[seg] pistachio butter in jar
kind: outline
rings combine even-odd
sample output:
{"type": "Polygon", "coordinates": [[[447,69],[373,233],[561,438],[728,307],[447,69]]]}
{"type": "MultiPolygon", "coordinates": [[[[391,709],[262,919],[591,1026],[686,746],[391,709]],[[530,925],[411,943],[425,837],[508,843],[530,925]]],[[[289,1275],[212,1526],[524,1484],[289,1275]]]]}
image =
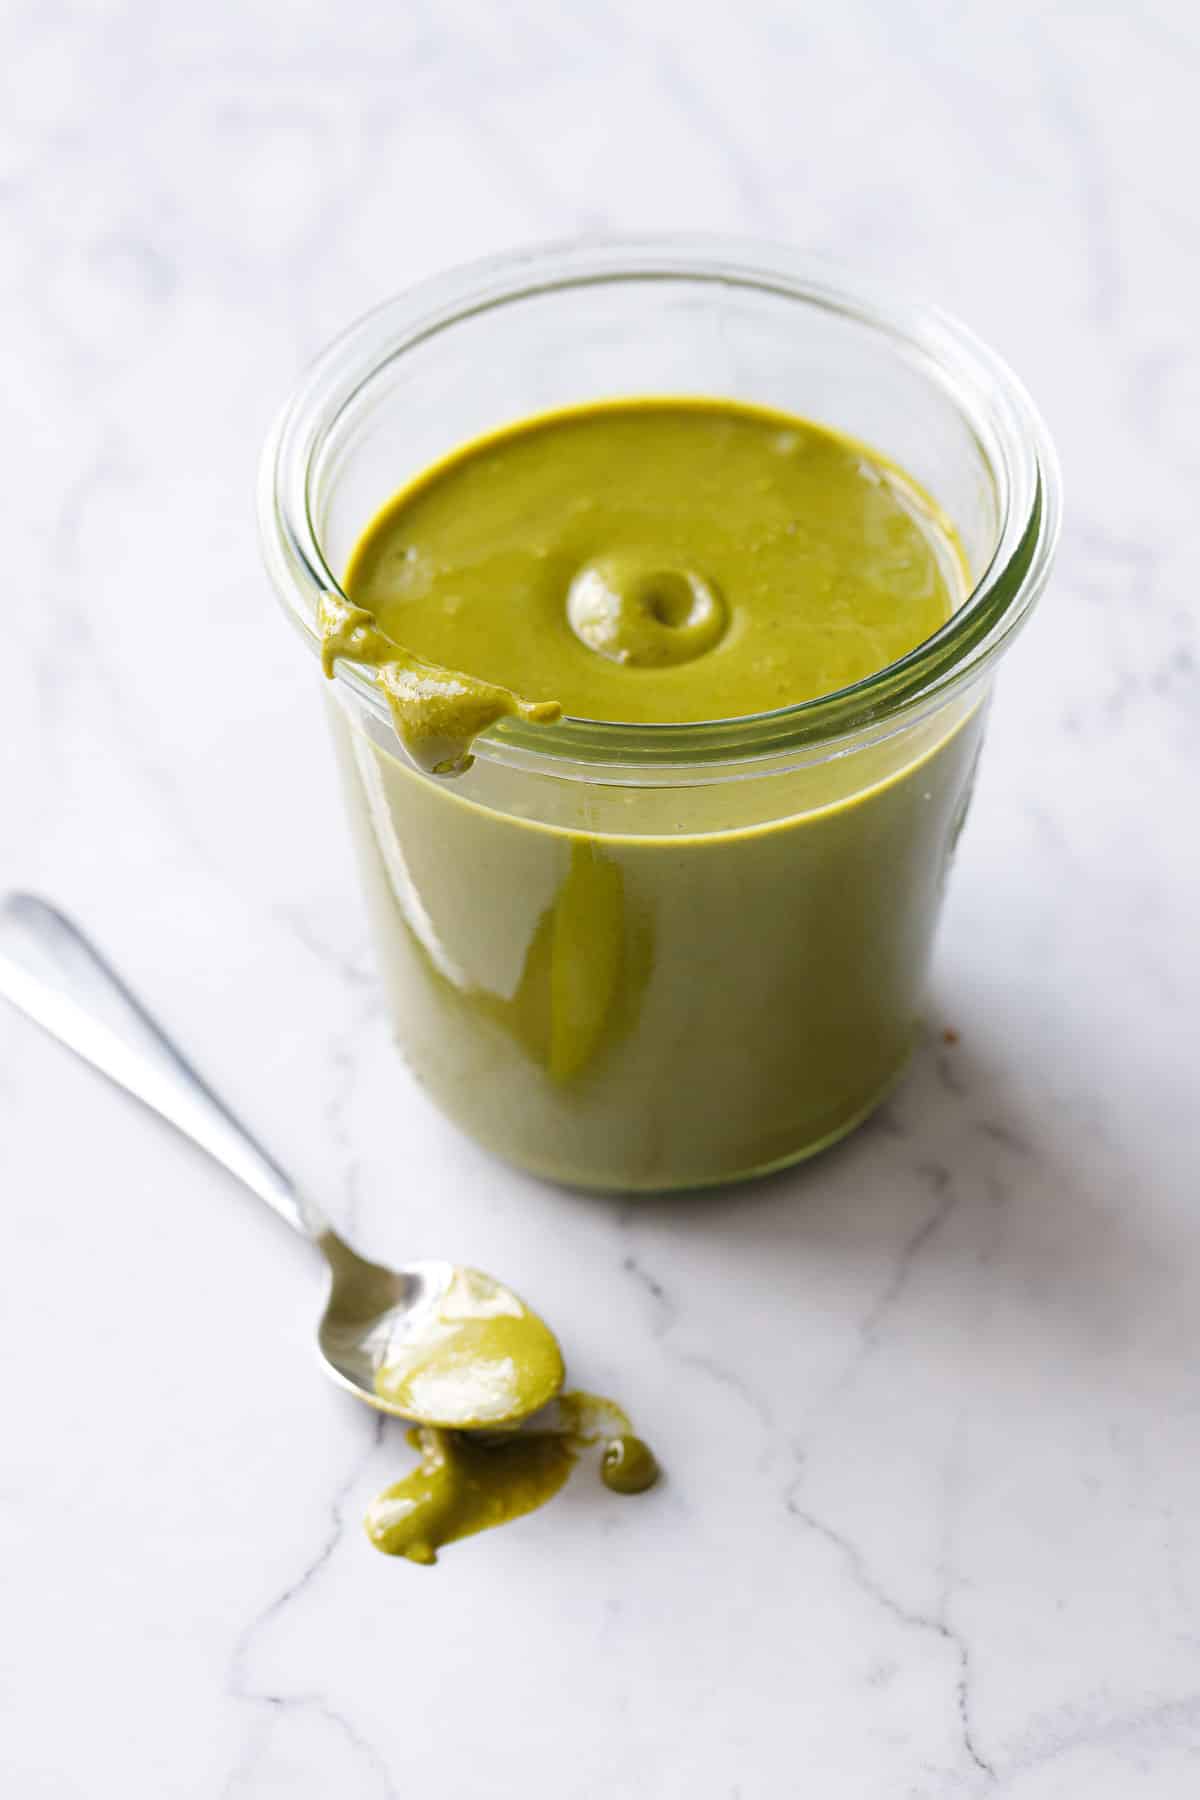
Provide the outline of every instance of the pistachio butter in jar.
{"type": "Polygon", "coordinates": [[[995,662],[1045,583],[1057,529],[1057,473],[1042,425],[1008,370],[958,327],[784,251],[686,240],[546,251],[472,267],[400,297],[351,330],[313,369],[282,417],[265,455],[261,514],[268,566],[295,624],[326,663],[334,738],[396,1036],[414,1072],[444,1110],[484,1145],[526,1169],[576,1186],[637,1191],[735,1180],[812,1154],[863,1120],[900,1074],[913,1042],[946,873],[966,813],[995,662]]]}

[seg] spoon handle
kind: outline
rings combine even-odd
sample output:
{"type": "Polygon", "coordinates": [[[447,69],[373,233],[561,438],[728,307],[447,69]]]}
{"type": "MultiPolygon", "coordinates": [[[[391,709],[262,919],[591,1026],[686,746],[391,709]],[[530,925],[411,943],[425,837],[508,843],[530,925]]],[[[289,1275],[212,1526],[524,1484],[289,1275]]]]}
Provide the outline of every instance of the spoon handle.
{"type": "Polygon", "coordinates": [[[0,901],[0,993],[62,1043],[173,1124],[261,1198],[288,1224],[307,1237],[319,1237],[326,1227],[288,1177],[198,1075],[99,952],[67,917],[36,896],[13,892],[0,901]]]}

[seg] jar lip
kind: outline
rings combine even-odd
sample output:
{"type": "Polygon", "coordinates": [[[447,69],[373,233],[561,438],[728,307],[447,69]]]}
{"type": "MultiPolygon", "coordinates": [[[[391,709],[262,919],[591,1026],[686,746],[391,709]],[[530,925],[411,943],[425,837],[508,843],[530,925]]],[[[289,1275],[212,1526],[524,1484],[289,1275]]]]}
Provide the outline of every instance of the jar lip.
{"type": "MultiPolygon", "coordinates": [[[[952,396],[981,447],[1000,496],[1000,531],[991,559],[946,625],[902,657],[847,688],[769,712],[691,724],[633,724],[566,717],[549,727],[506,718],[476,741],[477,756],[551,773],[582,763],[595,778],[604,764],[620,768],[623,781],[640,765],[651,771],[792,757],[805,762],[840,753],[860,733],[888,735],[978,679],[1024,622],[1046,583],[1061,523],[1061,482],[1053,443],[1026,389],[1001,358],[940,308],[891,296],[881,282],[860,277],[835,261],[769,242],[689,234],[576,240],[536,246],[469,263],[411,287],[351,324],[313,363],[285,406],[264,447],[259,484],[260,529],[267,566],[290,618],[315,649],[320,645],[315,616],[321,595],[342,590],[325,557],[313,517],[312,486],[322,451],[345,409],[386,364],[467,318],[536,296],[599,285],[678,280],[749,289],[837,313],[877,331],[952,396]]],[[[371,672],[342,662],[335,678],[383,720],[387,704],[371,672]]]]}

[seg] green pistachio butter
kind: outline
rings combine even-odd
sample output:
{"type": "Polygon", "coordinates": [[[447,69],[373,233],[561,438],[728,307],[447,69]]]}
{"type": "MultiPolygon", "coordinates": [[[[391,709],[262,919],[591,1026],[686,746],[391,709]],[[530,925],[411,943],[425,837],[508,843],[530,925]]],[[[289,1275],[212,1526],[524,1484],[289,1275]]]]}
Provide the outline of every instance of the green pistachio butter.
{"type": "Polygon", "coordinates": [[[609,1441],[603,1457],[601,1473],[605,1485],[615,1492],[626,1494],[637,1494],[645,1491],[657,1481],[659,1472],[658,1465],[653,1453],[642,1439],[631,1433],[623,1433],[609,1441]]]}
{"type": "Polygon", "coordinates": [[[374,1376],[377,1394],[402,1413],[464,1429],[484,1429],[517,1421],[545,1406],[560,1390],[564,1373],[561,1352],[553,1334],[539,1317],[512,1294],[467,1269],[459,1269],[430,1318],[421,1316],[411,1347],[395,1342],[374,1376]]]}
{"type": "Polygon", "coordinates": [[[473,764],[470,747],[476,737],[504,716],[516,715],[539,724],[558,719],[562,709],[553,701],[531,702],[495,684],[432,664],[411,655],[379,628],[372,614],[338,596],[325,594],[318,612],[323,670],[330,677],[339,658],[372,667],[387,700],[399,740],[415,765],[426,773],[446,777],[464,774],[473,764]]]}
{"type": "Polygon", "coordinates": [[[869,1113],[902,1067],[912,1040],[942,883],[968,799],[983,718],[978,693],[860,748],[760,775],[754,766],[660,786],[588,780],[586,767],[527,770],[469,750],[482,721],[542,710],[548,746],[555,711],[620,727],[742,718],[831,693],[901,657],[942,625],[965,591],[965,562],[946,518],[903,472],[859,443],[789,415],[714,399],[610,401],[534,418],[467,445],[418,476],[367,525],[323,618],[327,654],[399,670],[384,683],[402,745],[393,751],[337,706],[333,724],[390,1008],[401,1043],[431,1096],[483,1144],[542,1175],[589,1187],[650,1190],[732,1178],[809,1153],[869,1113]],[[414,772],[404,746],[428,769],[466,770],[451,783],[414,772]]]}
{"type": "Polygon", "coordinates": [[[543,1428],[484,1435],[420,1427],[407,1434],[420,1459],[409,1474],[382,1492],[370,1505],[364,1526],[371,1541],[382,1552],[425,1565],[436,1563],[438,1551],[448,1543],[509,1522],[542,1506],[564,1486],[581,1452],[606,1438],[600,1476],[608,1488],[622,1494],[642,1493],[658,1479],[658,1465],[648,1447],[635,1435],[623,1409],[598,1396],[578,1392],[560,1397],[554,1420],[543,1428]]]}
{"type": "Polygon", "coordinates": [[[380,1551],[426,1565],[436,1563],[438,1550],[449,1542],[501,1525],[543,1505],[566,1483],[576,1454],[570,1438],[553,1433],[517,1434],[508,1441],[475,1440],[467,1435],[420,1426],[408,1434],[419,1455],[419,1463],[411,1473],[382,1492],[367,1509],[366,1528],[370,1540],[380,1551]]]}

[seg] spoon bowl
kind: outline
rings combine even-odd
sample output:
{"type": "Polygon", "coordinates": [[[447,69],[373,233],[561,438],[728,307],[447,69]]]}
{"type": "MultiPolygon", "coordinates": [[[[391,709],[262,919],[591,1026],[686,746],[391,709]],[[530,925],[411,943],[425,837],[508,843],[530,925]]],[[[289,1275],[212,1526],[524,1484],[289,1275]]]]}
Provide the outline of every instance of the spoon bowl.
{"type": "Polygon", "coordinates": [[[554,1399],[565,1379],[561,1351],[549,1327],[508,1288],[483,1272],[440,1261],[423,1261],[396,1271],[362,1259],[340,1239],[328,1234],[321,1244],[331,1268],[329,1295],[317,1332],[318,1349],[332,1378],[379,1410],[445,1429],[492,1429],[515,1425],[554,1399]]]}
{"type": "Polygon", "coordinates": [[[162,1116],[214,1158],[323,1253],[331,1276],[326,1306],[316,1334],[323,1367],[337,1383],[375,1408],[430,1427],[495,1430],[518,1424],[557,1395],[565,1376],[560,1347],[547,1325],[508,1288],[480,1271],[440,1261],[419,1261],[394,1270],[363,1258],[345,1242],[195,1071],[96,948],[66,916],[35,895],[10,894],[0,901],[0,993],[67,1047],[162,1116]]]}

